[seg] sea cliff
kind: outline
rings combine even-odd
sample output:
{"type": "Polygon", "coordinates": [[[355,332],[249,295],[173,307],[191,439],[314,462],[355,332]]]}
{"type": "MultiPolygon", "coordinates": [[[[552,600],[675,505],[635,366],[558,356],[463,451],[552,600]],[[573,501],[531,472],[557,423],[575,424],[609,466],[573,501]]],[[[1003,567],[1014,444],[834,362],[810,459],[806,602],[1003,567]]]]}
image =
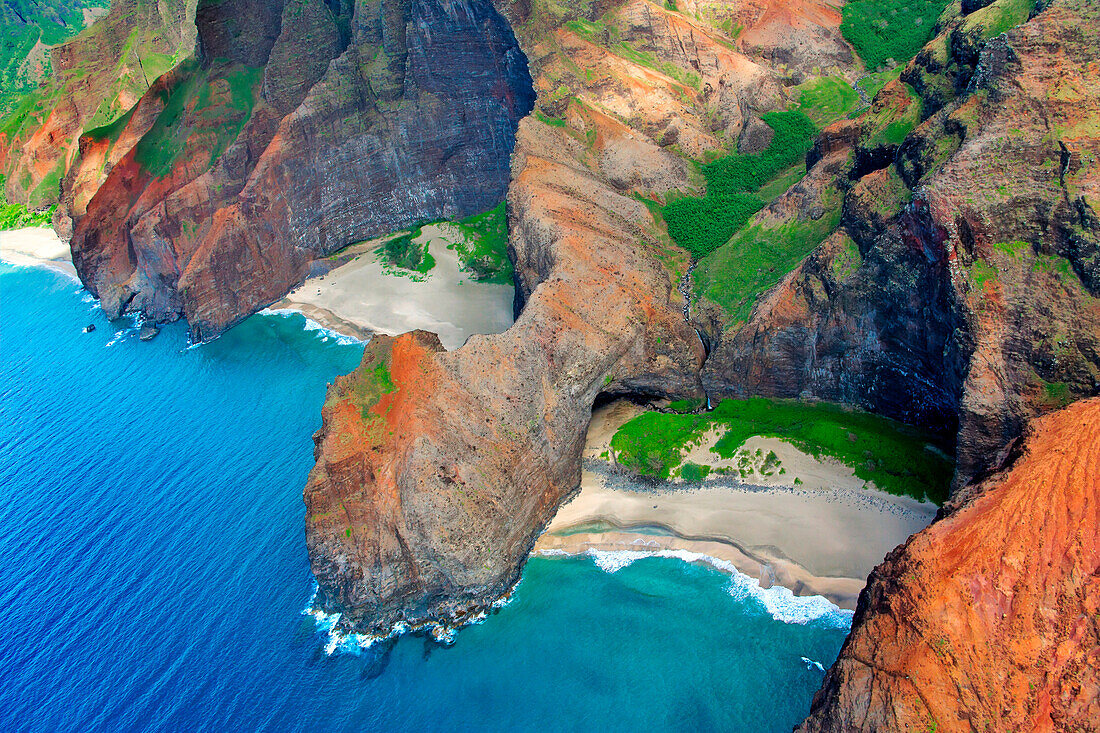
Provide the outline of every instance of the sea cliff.
{"type": "Polygon", "coordinates": [[[513,252],[522,311],[515,327],[501,336],[476,338],[452,355],[397,339],[408,372],[449,373],[444,388],[437,379],[394,382],[403,398],[385,413],[400,426],[374,459],[386,473],[368,472],[351,492],[327,480],[330,456],[353,431],[328,420],[318,435],[318,464],[306,489],[311,559],[328,607],[350,611],[348,621],[374,630],[485,607],[508,588],[542,525],[577,486],[582,433],[594,403],[616,396],[677,399],[754,394],[819,398],[854,403],[957,438],[957,487],[984,471],[1032,417],[1097,392],[1099,313],[1094,269],[1097,131],[1090,123],[1098,98],[1088,73],[1095,41],[1076,32],[1076,20],[1095,8],[1064,0],[1008,34],[992,36],[995,5],[946,12],[929,46],[893,81],[886,82],[863,114],[828,126],[806,156],[808,172],[688,274],[688,262],[640,199],[699,184],[672,151],[752,144],[754,120],[788,103],[782,75],[762,60],[733,51],[714,27],[641,1],[617,6],[613,34],[595,22],[537,14],[509,16],[533,66],[538,110],[519,129],[509,196],[513,252]],[[357,534],[358,519],[385,505],[401,552],[381,553],[357,534]],[[761,268],[755,282],[737,291],[748,258],[795,243],[807,254],[761,268]],[[621,43],[635,43],[669,64],[661,74],[623,58],[621,43]],[[937,49],[946,44],[954,55],[948,71],[936,66],[937,49]],[[578,76],[567,60],[592,71],[578,76]]]}
{"type": "Polygon", "coordinates": [[[1033,421],[1024,437],[999,458],[1006,465],[980,482],[967,487],[945,511],[945,516],[892,552],[871,575],[859,601],[851,633],[814,700],[812,712],[799,731],[954,730],[1092,730],[1100,716],[1100,685],[1095,671],[1100,667],[1100,500],[1100,400],[1091,399],[1033,421]]]}

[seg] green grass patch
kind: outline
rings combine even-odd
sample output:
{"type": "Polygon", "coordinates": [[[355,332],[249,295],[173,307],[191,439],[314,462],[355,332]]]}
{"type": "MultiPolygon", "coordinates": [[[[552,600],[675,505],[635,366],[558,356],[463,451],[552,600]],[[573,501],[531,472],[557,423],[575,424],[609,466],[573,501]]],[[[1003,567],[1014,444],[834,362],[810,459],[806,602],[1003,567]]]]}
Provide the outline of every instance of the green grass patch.
{"type": "Polygon", "coordinates": [[[428,273],[435,265],[434,257],[430,254],[427,241],[422,243],[416,241],[422,235],[422,227],[418,226],[409,232],[392,238],[383,243],[376,251],[385,264],[422,274],[428,273]]]}
{"type": "Polygon", "coordinates": [[[798,110],[807,116],[822,128],[837,120],[841,119],[860,106],[860,97],[856,90],[843,79],[839,77],[819,77],[794,87],[799,105],[798,110]]]}
{"type": "Polygon", "coordinates": [[[702,197],[684,197],[671,199],[661,210],[672,239],[697,259],[702,259],[726,243],[767,202],[759,190],[780,173],[795,166],[810,148],[817,129],[811,119],[799,111],[767,113],[763,119],[775,132],[769,147],[762,153],[749,155],[733,154],[703,165],[702,170],[707,183],[706,194],[702,197]]]}
{"type": "Polygon", "coordinates": [[[787,221],[777,225],[754,223],[737,232],[735,236],[699,263],[694,274],[694,291],[722,307],[732,323],[745,322],[758,297],[776,284],[839,226],[841,211],[841,193],[833,188],[823,192],[823,214],[816,220],[811,219],[787,221]]]}
{"type": "Polygon", "coordinates": [[[565,120],[561,118],[556,118],[550,117],[538,110],[535,110],[534,114],[537,119],[546,124],[554,127],[563,128],[567,126],[567,124],[565,120]]]}
{"type": "Polygon", "coordinates": [[[508,236],[508,226],[505,201],[487,212],[468,217],[455,223],[463,236],[463,240],[450,246],[456,250],[462,267],[471,272],[478,281],[509,285],[513,284],[513,268],[507,252],[508,236]]]}
{"type": "Polygon", "coordinates": [[[753,398],[745,400],[723,400],[713,411],[700,415],[681,415],[651,412],[643,413],[622,426],[612,439],[611,446],[619,463],[645,475],[667,478],[679,469],[681,477],[686,469],[694,476],[695,470],[681,465],[685,451],[714,426],[725,432],[712,450],[721,458],[732,459],[745,441],[754,436],[779,438],[818,458],[833,458],[851,467],[857,477],[893,494],[910,496],[940,504],[947,499],[954,466],[934,436],[884,417],[831,404],[753,398]]]}
{"type": "Polygon", "coordinates": [[[892,61],[899,65],[904,65],[931,39],[939,16],[949,4],[949,0],[851,0],[842,8],[842,20],[840,28],[843,36],[856,50],[868,69],[874,72],[892,61]]]}
{"type": "MultiPolygon", "coordinates": [[[[50,226],[53,214],[56,209],[56,204],[44,210],[35,211],[18,204],[0,204],[0,230],[11,230],[29,227],[46,227],[50,226]]],[[[2,179],[0,179],[0,185],[2,185],[2,179]]]]}
{"type": "Polygon", "coordinates": [[[899,78],[905,66],[899,66],[890,70],[870,73],[860,79],[856,84],[862,89],[869,99],[873,99],[876,94],[888,83],[899,78]]]}
{"type": "Polygon", "coordinates": [[[215,60],[215,66],[209,70],[197,69],[183,77],[168,93],[164,108],[152,127],[134,147],[134,159],[155,178],[167,176],[184,154],[189,139],[194,135],[208,134],[214,136],[210,157],[206,165],[207,170],[237,136],[250,116],[263,75],[263,68],[227,63],[223,60],[215,60]]]}
{"type": "Polygon", "coordinates": [[[990,39],[1002,33],[1025,22],[1036,5],[1035,0],[998,0],[974,12],[965,19],[962,28],[964,33],[977,32],[982,39],[990,39]]]}

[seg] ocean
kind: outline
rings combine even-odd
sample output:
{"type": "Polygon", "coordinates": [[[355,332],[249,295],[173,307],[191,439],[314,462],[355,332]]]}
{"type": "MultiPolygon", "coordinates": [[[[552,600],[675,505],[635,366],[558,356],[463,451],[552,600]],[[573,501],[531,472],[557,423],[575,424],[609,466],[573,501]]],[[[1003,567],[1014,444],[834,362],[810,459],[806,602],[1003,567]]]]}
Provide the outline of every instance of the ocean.
{"type": "Polygon", "coordinates": [[[307,609],[314,590],[305,549],[302,496],[327,381],[357,365],[363,346],[320,330],[298,315],[256,315],[211,344],[189,347],[184,326],[175,323],[144,344],[129,321],[110,323],[78,283],[55,271],[0,266],[0,731],[523,731],[788,731],[807,713],[812,697],[843,642],[851,618],[818,599],[795,599],[780,589],[761,591],[751,579],[677,557],[638,558],[610,555],[533,558],[509,602],[482,622],[458,631],[449,647],[411,634],[364,648],[334,639],[307,609]]]}

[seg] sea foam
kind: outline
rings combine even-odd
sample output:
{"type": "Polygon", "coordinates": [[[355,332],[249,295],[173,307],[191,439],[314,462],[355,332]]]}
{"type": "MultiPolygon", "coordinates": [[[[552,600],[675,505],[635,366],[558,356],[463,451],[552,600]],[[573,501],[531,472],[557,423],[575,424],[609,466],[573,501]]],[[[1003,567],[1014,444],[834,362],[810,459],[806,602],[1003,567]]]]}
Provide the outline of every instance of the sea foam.
{"type": "MultiPolygon", "coordinates": [[[[758,580],[739,571],[731,562],[700,553],[677,549],[665,549],[654,551],[616,550],[604,550],[589,548],[582,553],[590,558],[604,572],[615,573],[644,558],[658,557],[676,559],[688,563],[703,563],[728,574],[730,578],[729,593],[735,600],[756,602],[776,620],[787,623],[804,625],[813,622],[834,628],[845,629],[850,628],[853,612],[840,608],[822,595],[797,596],[788,588],[777,585],[767,588],[762,587],[758,580]]],[[[558,549],[550,549],[539,552],[544,556],[571,556],[568,552],[558,549]]]]}
{"type": "Polygon", "coordinates": [[[295,309],[271,308],[265,308],[258,312],[259,315],[277,317],[290,318],[296,316],[301,317],[305,322],[302,330],[319,332],[323,340],[332,340],[341,345],[354,345],[366,343],[370,340],[362,340],[349,335],[343,334],[330,328],[326,327],[295,309]]]}

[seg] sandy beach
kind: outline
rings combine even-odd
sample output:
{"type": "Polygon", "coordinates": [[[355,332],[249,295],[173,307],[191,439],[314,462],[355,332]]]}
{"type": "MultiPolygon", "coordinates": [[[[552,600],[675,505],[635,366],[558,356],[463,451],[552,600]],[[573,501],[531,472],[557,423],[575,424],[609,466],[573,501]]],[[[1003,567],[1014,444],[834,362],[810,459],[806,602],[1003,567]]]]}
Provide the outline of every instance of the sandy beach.
{"type": "MultiPolygon", "coordinates": [[[[580,554],[589,550],[634,551],[686,550],[731,562],[739,571],[758,579],[764,587],[779,583],[800,595],[822,595],[842,608],[853,609],[868,574],[889,551],[932,521],[936,506],[868,488],[840,462],[820,461],[775,438],[752,438],[745,449],[774,450],[786,472],[782,475],[760,476],[745,480],[731,475],[712,476],[698,484],[640,481],[603,458],[616,429],[641,409],[621,401],[596,411],[588,436],[579,493],[559,511],[537,543],[535,552],[580,554]]],[[[707,459],[695,449],[691,452],[697,460],[707,459]]],[[[720,462],[712,453],[707,463],[714,465],[720,462]]],[[[711,435],[702,444],[712,443],[711,435]]]]}
{"type": "Polygon", "coordinates": [[[430,254],[435,258],[435,267],[425,276],[411,277],[396,273],[379,262],[375,251],[379,242],[367,242],[347,248],[339,254],[353,259],[321,276],[312,277],[282,300],[270,306],[272,310],[296,309],[327,328],[361,338],[376,332],[394,335],[417,329],[435,332],[448,350],[457,349],[473,334],[502,332],[512,325],[513,288],[507,285],[480,283],[461,270],[457,253],[448,247],[452,235],[445,225],[424,226],[419,241],[427,240],[430,254]]]}
{"type": "Polygon", "coordinates": [[[0,259],[18,265],[45,265],[75,278],[76,272],[72,264],[70,250],[68,244],[59,238],[52,228],[30,227],[16,230],[0,231],[0,259]]]}

